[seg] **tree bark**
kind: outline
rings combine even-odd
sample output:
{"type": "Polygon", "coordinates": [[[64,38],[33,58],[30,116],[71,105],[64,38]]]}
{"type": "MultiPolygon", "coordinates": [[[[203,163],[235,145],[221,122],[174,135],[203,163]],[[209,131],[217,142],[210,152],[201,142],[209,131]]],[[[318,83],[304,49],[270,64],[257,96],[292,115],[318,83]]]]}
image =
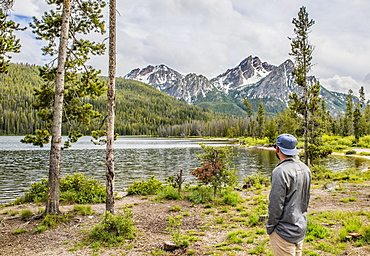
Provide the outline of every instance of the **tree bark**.
{"type": "Polygon", "coordinates": [[[48,188],[48,193],[45,214],[59,214],[60,182],[61,152],[61,145],[62,139],[61,135],[62,119],[63,110],[64,88],[65,67],[67,52],[69,28],[70,6],[70,0],[64,0],[62,19],[61,33],[58,58],[58,64],[56,78],[55,93],[53,117],[51,146],[50,153],[49,173],[48,188]]]}
{"type": "Polygon", "coordinates": [[[107,94],[108,96],[107,111],[108,115],[107,122],[107,133],[106,156],[106,210],[114,214],[114,180],[115,176],[114,167],[114,130],[115,108],[115,87],[116,65],[116,0],[110,0],[110,8],[109,41],[109,57],[108,80],[108,90],[107,94]]]}

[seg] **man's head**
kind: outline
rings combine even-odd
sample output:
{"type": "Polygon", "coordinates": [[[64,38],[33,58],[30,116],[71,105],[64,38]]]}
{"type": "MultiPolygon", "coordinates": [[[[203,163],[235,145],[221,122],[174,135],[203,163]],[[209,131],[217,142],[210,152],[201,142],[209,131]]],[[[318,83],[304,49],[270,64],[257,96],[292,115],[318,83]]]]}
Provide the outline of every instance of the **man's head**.
{"type": "Polygon", "coordinates": [[[296,149],[297,140],[293,135],[289,134],[282,134],[278,136],[276,140],[276,145],[278,148],[278,150],[286,156],[294,156],[299,154],[299,152],[297,148],[296,149]]]}

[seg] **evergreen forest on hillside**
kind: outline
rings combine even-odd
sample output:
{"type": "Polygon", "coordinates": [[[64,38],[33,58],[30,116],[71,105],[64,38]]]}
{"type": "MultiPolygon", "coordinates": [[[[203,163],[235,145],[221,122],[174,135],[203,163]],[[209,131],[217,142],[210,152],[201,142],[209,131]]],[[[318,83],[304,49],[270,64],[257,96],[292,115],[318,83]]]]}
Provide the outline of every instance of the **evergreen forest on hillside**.
{"type": "MultiPolygon", "coordinates": [[[[240,117],[223,114],[207,109],[188,104],[172,97],[160,91],[149,85],[136,81],[117,78],[116,83],[116,109],[115,132],[121,135],[183,136],[241,137],[248,136],[263,138],[267,137],[271,142],[278,133],[291,133],[298,136],[302,136],[301,119],[288,108],[272,117],[267,115],[262,100],[258,105],[257,111],[248,108],[248,101],[243,103],[248,116],[240,117]]],[[[39,88],[43,81],[39,74],[39,67],[27,64],[11,64],[8,73],[0,75],[0,129],[0,135],[23,135],[35,133],[36,129],[44,129],[42,121],[37,117],[37,112],[32,105],[35,99],[34,94],[34,88],[39,88]]],[[[363,101],[362,105],[358,106],[353,103],[354,93],[350,92],[347,98],[347,109],[345,113],[339,113],[337,117],[333,117],[325,108],[325,102],[321,102],[315,121],[321,123],[315,125],[318,134],[330,134],[344,136],[354,136],[358,137],[370,134],[370,106],[363,101]]],[[[93,105],[94,109],[102,113],[102,117],[93,121],[89,131],[84,131],[87,136],[91,130],[105,129],[105,125],[101,125],[106,114],[106,95],[88,101],[93,105]]],[[[63,127],[63,134],[67,134],[70,126],[66,123],[63,127]]],[[[101,80],[107,80],[104,76],[101,80]]]]}
{"type": "MultiPolygon", "coordinates": [[[[177,125],[187,122],[191,122],[195,120],[209,121],[215,119],[225,118],[227,115],[217,113],[204,108],[200,108],[175,99],[167,94],[161,92],[149,85],[140,82],[117,78],[116,83],[117,92],[116,99],[116,118],[115,129],[118,134],[123,135],[157,135],[159,126],[177,125]]],[[[0,117],[0,135],[22,135],[35,133],[35,130],[43,128],[42,122],[38,119],[36,110],[31,106],[35,99],[34,94],[34,88],[39,88],[43,81],[39,74],[38,67],[34,65],[22,64],[11,64],[7,74],[0,74],[0,110],[2,114],[0,117]]],[[[94,120],[90,130],[101,129],[105,127],[100,127],[106,112],[106,95],[99,98],[89,100],[96,110],[102,113],[102,118],[98,120],[94,120]]],[[[67,124],[62,128],[65,135],[69,126],[67,124]]]]}

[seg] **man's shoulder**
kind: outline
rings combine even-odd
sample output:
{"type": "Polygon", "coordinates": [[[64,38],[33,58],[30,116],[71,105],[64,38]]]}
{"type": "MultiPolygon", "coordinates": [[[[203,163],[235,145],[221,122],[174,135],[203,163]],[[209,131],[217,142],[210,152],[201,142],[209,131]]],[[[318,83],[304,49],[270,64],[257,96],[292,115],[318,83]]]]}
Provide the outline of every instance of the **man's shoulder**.
{"type": "Polygon", "coordinates": [[[296,169],[296,167],[293,167],[299,165],[300,169],[302,169],[306,170],[310,172],[310,170],[308,166],[304,163],[297,157],[288,157],[277,165],[273,171],[274,172],[282,172],[287,171],[291,169],[296,169]]]}

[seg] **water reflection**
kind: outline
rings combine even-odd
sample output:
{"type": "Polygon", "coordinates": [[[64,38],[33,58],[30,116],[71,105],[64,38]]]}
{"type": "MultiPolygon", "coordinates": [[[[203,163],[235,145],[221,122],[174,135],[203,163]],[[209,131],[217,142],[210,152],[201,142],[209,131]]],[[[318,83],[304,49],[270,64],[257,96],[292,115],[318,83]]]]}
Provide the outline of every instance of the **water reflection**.
{"type": "MultiPolygon", "coordinates": [[[[117,191],[125,189],[135,180],[148,179],[152,174],[163,181],[168,176],[177,174],[180,169],[184,170],[186,182],[194,182],[194,177],[188,173],[201,164],[195,155],[204,153],[199,145],[200,140],[151,138],[132,138],[120,137],[115,144],[115,169],[116,175],[115,186],[117,191]]],[[[47,177],[49,157],[48,145],[42,149],[19,143],[20,137],[14,136],[4,137],[0,136],[0,202],[17,198],[30,188],[31,184],[47,177]]],[[[62,151],[62,166],[61,175],[77,173],[82,173],[89,177],[93,176],[105,184],[105,146],[96,146],[92,144],[87,136],[70,149],[62,151]]],[[[233,161],[241,179],[247,175],[258,172],[269,174],[278,162],[274,151],[242,148],[235,147],[235,153],[236,157],[233,161]]],[[[369,165],[370,161],[358,158],[332,156],[319,162],[334,170],[344,170],[350,168],[364,169],[369,165]]],[[[226,145],[224,141],[207,141],[214,146],[226,145]]]]}

